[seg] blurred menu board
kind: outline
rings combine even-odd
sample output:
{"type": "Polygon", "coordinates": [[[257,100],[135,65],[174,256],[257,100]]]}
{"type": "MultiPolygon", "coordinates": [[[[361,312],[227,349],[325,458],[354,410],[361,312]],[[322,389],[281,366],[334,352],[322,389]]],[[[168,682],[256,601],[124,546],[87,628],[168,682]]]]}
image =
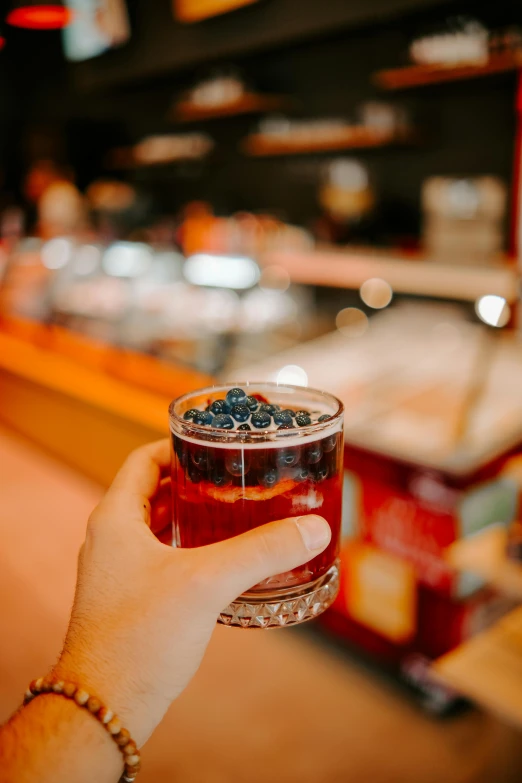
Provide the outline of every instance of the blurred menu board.
{"type": "Polygon", "coordinates": [[[258,2],[258,0],[173,0],[173,8],[175,18],[182,22],[188,23],[197,22],[204,19],[230,12],[238,8],[258,2]]]}
{"type": "Polygon", "coordinates": [[[99,55],[112,48],[120,46],[127,42],[130,36],[130,29],[125,0],[67,0],[67,5],[74,13],[73,22],[63,30],[63,42],[65,55],[68,60],[75,61],[82,61],[99,55]]]}

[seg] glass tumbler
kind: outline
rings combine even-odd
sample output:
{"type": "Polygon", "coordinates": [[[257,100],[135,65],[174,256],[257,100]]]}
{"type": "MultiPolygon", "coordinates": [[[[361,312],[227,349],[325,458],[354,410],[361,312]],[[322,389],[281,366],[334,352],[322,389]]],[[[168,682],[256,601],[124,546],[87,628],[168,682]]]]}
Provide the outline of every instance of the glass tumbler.
{"type": "MultiPolygon", "coordinates": [[[[218,621],[226,625],[247,628],[285,627],[315,618],[330,606],[337,594],[339,585],[339,550],[341,522],[343,451],[343,404],[331,394],[309,388],[271,383],[244,383],[210,387],[189,393],[173,401],[169,408],[172,445],[173,539],[175,546],[185,548],[200,547],[233,537],[271,521],[315,513],[326,518],[332,532],[331,542],[325,550],[307,563],[288,572],[273,576],[254,586],[220,612],[218,621]],[[193,423],[194,411],[209,411],[214,402],[224,400],[213,407],[219,414],[221,405],[229,427],[231,407],[225,398],[236,389],[243,389],[249,400],[249,415],[243,425],[234,420],[233,430],[214,426],[224,421],[214,417],[212,423],[193,423]],[[255,428],[261,418],[252,411],[257,402],[257,413],[264,409],[263,428],[255,428]],[[266,424],[268,411],[271,424],[266,424]]],[[[241,420],[247,415],[243,404],[241,420]]]]}

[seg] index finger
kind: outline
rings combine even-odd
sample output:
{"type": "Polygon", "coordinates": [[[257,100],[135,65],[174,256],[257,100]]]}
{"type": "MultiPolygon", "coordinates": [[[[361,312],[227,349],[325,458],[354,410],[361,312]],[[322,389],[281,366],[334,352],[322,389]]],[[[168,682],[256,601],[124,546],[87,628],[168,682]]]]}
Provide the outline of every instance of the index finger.
{"type": "Polygon", "coordinates": [[[168,439],[153,442],[137,449],[130,454],[112,482],[107,494],[111,496],[121,492],[143,497],[149,500],[154,494],[158,486],[162,474],[170,463],[170,448],[168,439]]]}

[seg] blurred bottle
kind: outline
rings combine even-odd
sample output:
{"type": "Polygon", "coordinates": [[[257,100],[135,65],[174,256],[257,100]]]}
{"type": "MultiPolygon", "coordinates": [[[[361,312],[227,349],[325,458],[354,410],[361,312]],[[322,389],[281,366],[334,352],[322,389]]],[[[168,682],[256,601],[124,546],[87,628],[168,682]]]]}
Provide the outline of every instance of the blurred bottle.
{"type": "Polygon", "coordinates": [[[435,260],[461,264],[489,264],[495,262],[502,250],[504,241],[504,225],[507,201],[506,187],[502,181],[493,177],[486,176],[478,178],[465,178],[459,179],[439,177],[433,177],[425,180],[422,190],[423,226],[423,243],[428,254],[435,260]]]}
{"type": "Polygon", "coordinates": [[[128,231],[135,227],[132,217],[132,213],[136,206],[137,200],[137,193],[134,187],[126,183],[115,180],[103,180],[95,180],[87,189],[86,195],[92,224],[98,239],[104,243],[108,244],[127,235],[128,231]]]}
{"type": "Polygon", "coordinates": [[[29,223],[43,239],[48,239],[57,236],[78,234],[86,228],[86,212],[84,200],[74,183],[72,173],[48,160],[38,160],[30,168],[26,176],[24,184],[24,193],[29,204],[29,223]]]}
{"type": "Polygon", "coordinates": [[[339,158],[328,165],[324,172],[323,181],[319,190],[319,202],[325,213],[316,225],[317,236],[320,240],[337,243],[367,240],[365,229],[370,221],[376,202],[375,195],[370,182],[369,172],[363,164],[356,160],[345,158],[339,158]]]}
{"type": "Polygon", "coordinates": [[[59,236],[76,236],[86,229],[86,206],[83,197],[75,185],[71,182],[63,180],[59,180],[50,184],[38,201],[39,231],[41,237],[47,239],[59,236]]]}

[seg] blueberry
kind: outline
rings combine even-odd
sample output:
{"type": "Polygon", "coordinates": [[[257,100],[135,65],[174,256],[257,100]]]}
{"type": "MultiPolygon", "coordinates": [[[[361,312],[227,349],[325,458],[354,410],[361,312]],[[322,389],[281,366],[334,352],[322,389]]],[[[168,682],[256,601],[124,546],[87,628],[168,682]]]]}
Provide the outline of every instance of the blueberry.
{"type": "Polygon", "coordinates": [[[293,423],[282,423],[278,428],[278,430],[287,430],[294,429],[294,427],[293,423]]]}
{"type": "Polygon", "coordinates": [[[295,412],[296,417],[297,416],[302,415],[308,416],[310,415],[308,411],[304,410],[299,410],[295,412]]]}
{"type": "Polygon", "coordinates": [[[309,445],[304,448],[304,457],[306,464],[312,465],[317,463],[321,460],[322,454],[322,450],[320,442],[316,441],[309,445]]]}
{"type": "Polygon", "coordinates": [[[276,469],[270,468],[261,475],[259,480],[261,484],[267,488],[271,488],[277,483],[278,477],[278,473],[276,469]]]}
{"type": "Polygon", "coordinates": [[[250,466],[250,458],[248,453],[244,450],[231,450],[227,455],[225,459],[226,469],[232,476],[239,477],[246,475],[248,473],[250,466]]]}
{"type": "Polygon", "coordinates": [[[249,419],[250,415],[250,411],[246,404],[237,404],[232,407],[231,414],[234,419],[239,422],[245,422],[249,419]]]}
{"type": "Polygon", "coordinates": [[[193,420],[194,416],[201,413],[202,412],[197,409],[194,408],[187,411],[183,414],[183,418],[186,420],[193,420]]]}
{"type": "Polygon", "coordinates": [[[191,463],[188,467],[188,475],[192,483],[198,483],[202,480],[203,476],[199,469],[195,465],[191,463]]]}
{"type": "Polygon", "coordinates": [[[230,430],[234,429],[234,420],[229,415],[225,414],[219,414],[214,418],[213,422],[213,426],[219,429],[230,430]]]}
{"type": "Polygon", "coordinates": [[[193,415],[193,423],[197,425],[211,425],[213,421],[214,417],[211,412],[207,411],[199,411],[193,415]]]}
{"type": "Polygon", "coordinates": [[[241,424],[238,428],[238,431],[251,431],[251,428],[249,424],[247,423],[243,423],[245,424],[241,424]]]}
{"type": "Polygon", "coordinates": [[[208,449],[203,447],[201,448],[197,447],[194,449],[190,449],[190,456],[193,463],[197,468],[201,470],[205,470],[208,466],[208,449]]]}
{"type": "Polygon", "coordinates": [[[271,416],[265,411],[258,411],[253,413],[251,417],[251,425],[257,429],[264,429],[271,425],[271,416]]]}
{"type": "Polygon", "coordinates": [[[215,486],[219,487],[226,486],[230,481],[230,477],[227,473],[224,467],[216,467],[212,472],[210,476],[212,482],[215,486]]]}
{"type": "Polygon", "coordinates": [[[328,453],[334,450],[336,446],[337,442],[337,437],[335,434],[326,438],[321,441],[322,448],[324,453],[328,453]]]}
{"type": "Polygon", "coordinates": [[[244,404],[246,400],[247,396],[245,392],[241,389],[236,387],[231,389],[227,392],[226,399],[227,403],[231,406],[239,404],[244,404]]]}
{"type": "Polygon", "coordinates": [[[326,414],[324,414],[320,416],[317,421],[320,423],[328,420],[331,418],[330,415],[326,414]]]}
{"type": "Polygon", "coordinates": [[[286,424],[293,425],[293,419],[289,412],[285,411],[276,411],[273,415],[274,423],[280,425],[284,425],[286,424]]]}
{"type": "Polygon", "coordinates": [[[251,412],[255,412],[258,408],[259,404],[259,402],[256,398],[252,396],[248,396],[246,399],[244,404],[248,407],[251,412]]]}
{"type": "Polygon", "coordinates": [[[325,480],[328,476],[329,473],[328,466],[322,463],[316,467],[313,471],[313,479],[318,482],[325,480]]]}
{"type": "Polygon", "coordinates": [[[300,413],[298,414],[297,414],[295,418],[295,422],[297,426],[302,427],[311,425],[312,421],[309,415],[300,413]]]}
{"type": "Polygon", "coordinates": [[[267,403],[263,403],[259,406],[259,410],[262,411],[266,412],[270,415],[272,416],[276,411],[280,411],[280,406],[272,404],[267,403]]]}
{"type": "Polygon", "coordinates": [[[296,448],[288,448],[286,449],[278,449],[276,456],[276,462],[279,468],[287,468],[295,466],[299,460],[299,450],[296,448]]]}
{"type": "Polygon", "coordinates": [[[209,407],[210,412],[217,416],[217,415],[230,413],[230,406],[227,401],[223,399],[219,399],[214,401],[209,407]]]}
{"type": "Polygon", "coordinates": [[[293,480],[300,482],[308,481],[311,477],[309,472],[305,467],[301,467],[301,466],[296,468],[292,475],[293,480]]]}
{"type": "Polygon", "coordinates": [[[289,415],[293,418],[295,418],[296,414],[296,412],[291,409],[286,409],[282,412],[289,415]]]}

